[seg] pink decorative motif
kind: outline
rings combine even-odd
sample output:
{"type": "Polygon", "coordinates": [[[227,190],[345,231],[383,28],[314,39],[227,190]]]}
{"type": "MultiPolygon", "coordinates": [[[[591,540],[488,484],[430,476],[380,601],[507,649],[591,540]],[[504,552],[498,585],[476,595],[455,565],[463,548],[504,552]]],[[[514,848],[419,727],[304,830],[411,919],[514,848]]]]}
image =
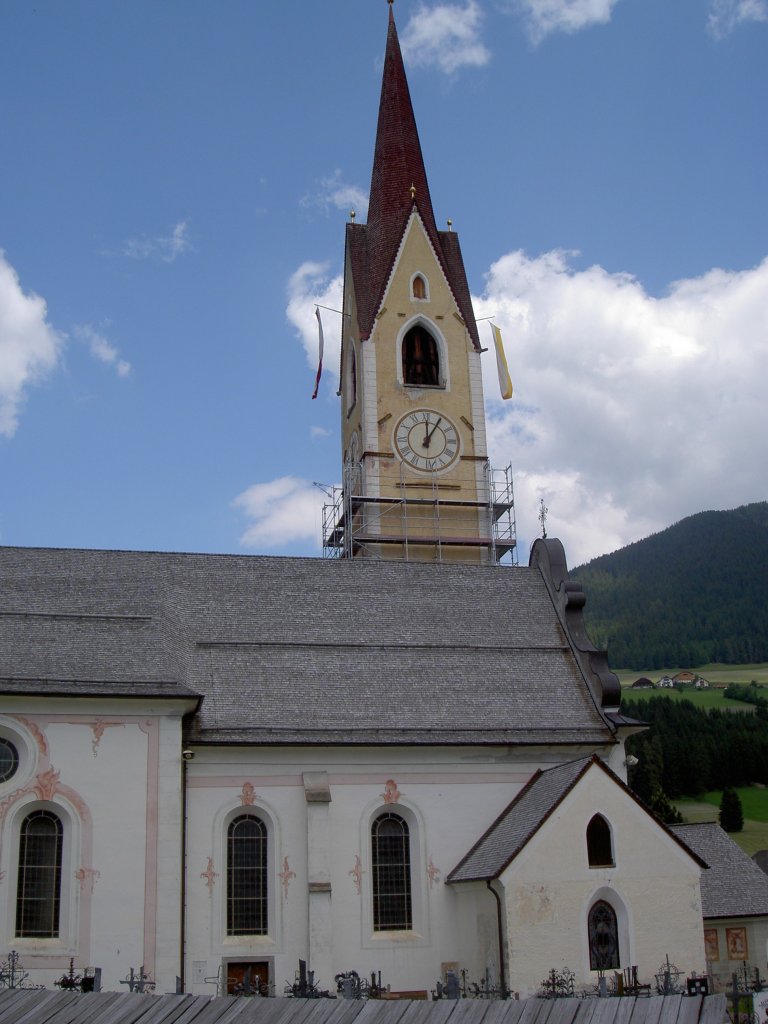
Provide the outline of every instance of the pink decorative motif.
{"type": "Polygon", "coordinates": [[[90,727],[93,734],[92,747],[93,756],[97,757],[97,749],[100,743],[106,729],[116,727],[125,727],[124,723],[116,722],[106,722],[101,719],[96,719],[90,727]]]}
{"type": "Polygon", "coordinates": [[[384,793],[381,795],[385,803],[389,804],[398,802],[401,795],[394,780],[391,779],[386,781],[384,793]]]}
{"type": "Polygon", "coordinates": [[[38,774],[32,785],[32,789],[36,794],[40,800],[47,801],[52,800],[59,787],[59,782],[60,772],[51,767],[46,771],[38,774]]]}
{"type": "Polygon", "coordinates": [[[254,786],[250,782],[246,781],[243,785],[240,795],[241,804],[244,806],[253,806],[256,795],[254,786]]]}
{"type": "Polygon", "coordinates": [[[289,886],[291,880],[297,877],[295,872],[290,869],[287,856],[285,856],[283,864],[283,871],[277,874],[281,880],[284,896],[287,900],[289,886]]]}
{"type": "Polygon", "coordinates": [[[80,883],[81,891],[85,891],[86,885],[92,894],[93,893],[96,882],[100,876],[100,872],[92,868],[81,867],[76,871],[74,876],[80,883]]]}
{"type": "Polygon", "coordinates": [[[13,718],[25,727],[33,736],[38,747],[40,754],[44,757],[48,755],[48,748],[46,739],[44,734],[36,722],[23,716],[15,715],[13,718]]]}
{"type": "Polygon", "coordinates": [[[428,861],[428,866],[427,871],[430,889],[433,887],[433,883],[440,880],[440,870],[434,865],[431,856],[428,861]]]}
{"type": "Polygon", "coordinates": [[[206,880],[206,885],[209,890],[209,896],[212,896],[213,887],[215,883],[215,879],[220,876],[214,871],[213,862],[213,858],[209,856],[207,860],[207,869],[199,875],[206,880]]]}
{"type": "Polygon", "coordinates": [[[357,894],[360,895],[361,891],[362,879],[363,871],[360,856],[355,854],[355,863],[353,868],[347,874],[352,877],[354,882],[357,894]]]}

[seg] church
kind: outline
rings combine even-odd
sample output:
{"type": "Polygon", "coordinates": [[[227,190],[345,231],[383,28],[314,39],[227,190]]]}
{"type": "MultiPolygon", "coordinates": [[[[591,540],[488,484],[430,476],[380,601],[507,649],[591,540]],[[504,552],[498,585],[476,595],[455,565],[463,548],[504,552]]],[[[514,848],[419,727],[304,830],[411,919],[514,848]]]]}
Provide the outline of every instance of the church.
{"type": "Polygon", "coordinates": [[[391,4],[367,222],[346,225],[340,390],[343,493],[325,522],[326,559],[0,547],[0,960],[15,949],[33,983],[49,986],[69,968],[100,967],[103,988],[119,990],[131,971],[142,971],[163,991],[223,995],[249,978],[279,997],[304,960],[320,988],[333,991],[338,973],[374,974],[394,994],[425,995],[452,972],[472,983],[531,996],[551,969],[572,971],[577,989],[593,989],[601,975],[633,968],[650,980],[666,955],[687,973],[706,971],[700,880],[706,862],[647,811],[626,786],[625,738],[642,726],[621,715],[619,683],[584,631],[582,589],[569,577],[563,547],[555,538],[536,540],[527,567],[501,563],[514,549],[511,487],[489,468],[480,364],[482,351],[457,234],[437,227],[391,4]]]}

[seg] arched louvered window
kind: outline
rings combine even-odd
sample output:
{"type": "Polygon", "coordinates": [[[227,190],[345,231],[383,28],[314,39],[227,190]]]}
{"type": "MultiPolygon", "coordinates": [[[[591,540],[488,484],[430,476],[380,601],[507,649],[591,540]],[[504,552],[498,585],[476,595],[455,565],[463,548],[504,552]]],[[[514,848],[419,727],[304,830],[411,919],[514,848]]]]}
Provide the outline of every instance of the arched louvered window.
{"type": "Polygon", "coordinates": [[[406,385],[417,386],[440,386],[440,370],[438,345],[435,339],[422,324],[418,323],[406,333],[402,343],[402,357],[403,381],[406,385]]]}
{"type": "Polygon", "coordinates": [[[589,912],[588,919],[588,935],[590,958],[590,966],[592,970],[601,971],[620,967],[617,914],[606,900],[599,900],[594,903],[589,912]]]}
{"type": "Polygon", "coordinates": [[[596,814],[588,823],[586,835],[589,867],[599,867],[614,866],[614,860],[611,831],[609,824],[601,814],[596,814]]]}
{"type": "Polygon", "coordinates": [[[63,825],[58,816],[50,810],[40,809],[29,814],[22,821],[19,838],[18,879],[16,901],[16,937],[51,938],[59,936],[60,918],[63,839],[63,825]]]}
{"type": "Polygon", "coordinates": [[[233,819],[228,828],[227,843],[227,935],[266,935],[268,930],[267,829],[265,823],[254,814],[244,814],[233,819]]]}
{"type": "Polygon", "coordinates": [[[413,921],[412,906],[410,851],[410,834],[407,822],[399,814],[387,813],[378,817],[373,821],[371,833],[372,855],[373,926],[375,931],[411,930],[413,921]]]}

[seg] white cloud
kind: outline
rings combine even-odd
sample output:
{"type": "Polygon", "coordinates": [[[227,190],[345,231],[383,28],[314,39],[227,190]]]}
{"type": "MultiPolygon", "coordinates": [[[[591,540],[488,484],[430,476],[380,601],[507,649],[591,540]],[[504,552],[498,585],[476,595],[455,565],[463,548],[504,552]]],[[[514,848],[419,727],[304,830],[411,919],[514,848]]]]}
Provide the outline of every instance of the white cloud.
{"type": "Polygon", "coordinates": [[[150,237],[145,235],[129,239],[124,243],[123,254],[134,259],[144,259],[155,258],[169,263],[174,262],[177,257],[192,249],[187,233],[188,223],[185,219],[172,227],[170,235],[150,237]]]}
{"type": "Polygon", "coordinates": [[[341,210],[347,213],[353,209],[360,221],[364,221],[367,214],[368,199],[366,193],[357,186],[346,183],[341,180],[341,171],[337,169],[333,174],[318,181],[316,191],[303,196],[299,203],[305,208],[316,208],[328,215],[330,208],[341,210]]]}
{"type": "Polygon", "coordinates": [[[741,24],[752,22],[768,22],[768,0],[712,0],[710,11],[707,21],[707,29],[712,36],[717,39],[723,38],[741,24]]]}
{"type": "Polygon", "coordinates": [[[323,490],[309,482],[295,477],[287,476],[272,481],[253,485],[233,500],[233,506],[241,510],[250,523],[240,538],[240,543],[247,547],[260,549],[271,548],[308,541],[320,549],[322,506],[329,500],[323,490]]]}
{"type": "Polygon", "coordinates": [[[482,12],[476,0],[468,0],[462,5],[441,3],[431,7],[421,5],[409,20],[401,36],[401,44],[405,61],[414,66],[438,66],[444,73],[451,74],[463,67],[477,67],[486,65],[492,56],[480,39],[482,12]]]}
{"type": "Polygon", "coordinates": [[[491,266],[484,296],[474,301],[477,317],[494,315],[503,332],[515,390],[512,401],[501,403],[492,352],[484,360],[490,455],[497,467],[512,460],[515,476],[518,533],[525,541],[520,560],[527,558],[527,546],[539,531],[536,519],[541,496],[549,508],[548,533],[562,538],[572,565],[628,543],[693,513],[767,498],[763,466],[768,464],[768,410],[763,387],[768,375],[768,259],[754,269],[735,273],[716,269],[698,278],[675,282],[663,298],[650,297],[635,278],[593,267],[579,273],[570,268],[568,253],[551,252],[534,259],[514,251],[491,266]]]}
{"type": "Polygon", "coordinates": [[[94,357],[105,364],[113,366],[120,377],[125,377],[130,374],[131,366],[129,362],[121,358],[118,349],[108,341],[106,337],[89,325],[76,325],[73,329],[74,336],[88,345],[91,353],[94,357]]]}
{"type": "MultiPolygon", "coordinates": [[[[288,320],[296,327],[306,353],[308,365],[315,371],[317,367],[319,334],[315,308],[318,304],[329,308],[320,310],[323,325],[324,343],[323,381],[331,380],[334,393],[338,386],[341,327],[341,315],[333,310],[341,310],[343,286],[341,274],[330,279],[327,264],[307,261],[289,279],[287,313],[288,320]]],[[[308,378],[307,383],[310,395],[314,384],[314,377],[308,378]]]]}
{"type": "Polygon", "coordinates": [[[511,6],[522,16],[530,39],[535,43],[541,42],[546,35],[557,31],[572,33],[596,24],[607,24],[610,20],[612,11],[618,0],[511,0],[511,6]]]}
{"type": "Polygon", "coordinates": [[[28,388],[56,367],[63,347],[64,339],[47,321],[47,309],[45,300],[35,294],[23,292],[17,273],[7,261],[4,253],[0,249],[0,435],[11,438],[17,429],[21,406],[28,388]]]}
{"type": "Polygon", "coordinates": [[[312,440],[322,440],[332,435],[332,431],[321,426],[313,425],[310,429],[310,436],[312,440]]]}

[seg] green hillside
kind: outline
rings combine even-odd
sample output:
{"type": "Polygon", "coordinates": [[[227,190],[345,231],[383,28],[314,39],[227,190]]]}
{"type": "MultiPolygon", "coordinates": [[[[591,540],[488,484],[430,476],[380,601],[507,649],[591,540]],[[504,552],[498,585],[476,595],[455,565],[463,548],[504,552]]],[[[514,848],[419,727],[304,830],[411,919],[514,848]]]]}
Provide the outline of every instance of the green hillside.
{"type": "Polygon", "coordinates": [[[632,669],[656,670],[666,665],[699,666],[713,661],[743,664],[768,661],[768,502],[759,502],[728,511],[710,511],[691,516],[661,532],[574,569],[571,575],[582,584],[587,596],[585,615],[590,635],[597,646],[608,649],[610,664],[632,669]]]}

